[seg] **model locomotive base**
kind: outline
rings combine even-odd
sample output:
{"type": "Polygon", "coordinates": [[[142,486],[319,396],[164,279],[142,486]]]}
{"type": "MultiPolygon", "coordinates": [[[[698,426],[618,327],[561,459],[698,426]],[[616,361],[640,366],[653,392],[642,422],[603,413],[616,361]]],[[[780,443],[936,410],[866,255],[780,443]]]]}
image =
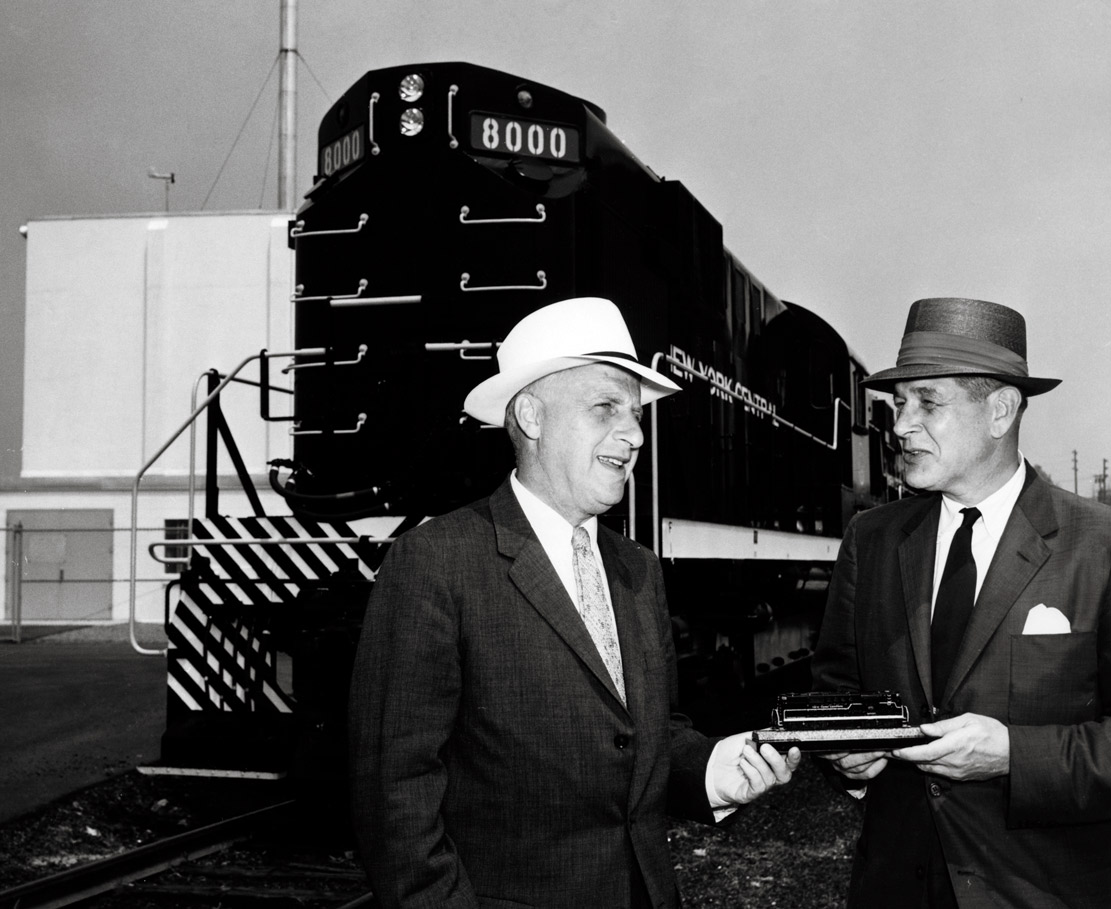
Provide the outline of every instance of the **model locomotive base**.
{"type": "Polygon", "coordinates": [[[792,747],[798,747],[801,751],[822,753],[882,751],[927,743],[932,739],[922,733],[919,727],[908,726],[904,728],[863,730],[854,728],[847,729],[799,730],[767,729],[754,731],[752,737],[753,745],[771,744],[777,751],[786,752],[792,747]]]}
{"type": "Polygon", "coordinates": [[[861,752],[882,751],[922,744],[932,740],[917,727],[908,723],[908,712],[898,693],[889,691],[830,693],[826,692],[792,693],[778,695],[772,714],[772,726],[752,733],[753,745],[771,744],[777,751],[784,752],[793,747],[810,752],[861,752]]]}

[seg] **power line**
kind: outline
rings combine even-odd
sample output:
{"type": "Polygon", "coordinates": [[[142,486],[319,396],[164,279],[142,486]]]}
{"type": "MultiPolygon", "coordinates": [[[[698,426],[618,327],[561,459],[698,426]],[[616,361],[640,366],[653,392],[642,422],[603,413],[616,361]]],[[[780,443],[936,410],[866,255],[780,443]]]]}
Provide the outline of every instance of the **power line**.
{"type": "MultiPolygon", "coordinates": [[[[280,61],[280,52],[275,58],[266,77],[247,114],[200,207],[204,210],[243,134],[280,61]]],[[[260,191],[259,208],[263,207],[266,183],[268,178],[269,166],[273,151],[276,126],[280,112],[280,98],[275,108],[274,119],[271,126],[265,166],[263,170],[263,183],[260,191]]],[[[331,97],[300,51],[294,49],[295,56],[302,64],[322,94],[326,102],[331,102],[331,97]]]]}
{"type": "Polygon", "coordinates": [[[281,109],[281,97],[276,99],[274,114],[269,135],[269,141],[263,173],[262,185],[260,189],[259,208],[262,209],[263,205],[270,161],[278,130],[277,127],[281,109]]]}
{"type": "Polygon", "coordinates": [[[239,131],[213,182],[212,186],[206,195],[200,209],[204,209],[243,133],[252,114],[268,84],[279,62],[279,55],[276,55],[265,80],[249,110],[239,131]]]}
{"type": "Polygon", "coordinates": [[[321,91],[326,101],[330,102],[332,97],[325,89],[299,50],[295,50],[294,52],[321,91]]]}

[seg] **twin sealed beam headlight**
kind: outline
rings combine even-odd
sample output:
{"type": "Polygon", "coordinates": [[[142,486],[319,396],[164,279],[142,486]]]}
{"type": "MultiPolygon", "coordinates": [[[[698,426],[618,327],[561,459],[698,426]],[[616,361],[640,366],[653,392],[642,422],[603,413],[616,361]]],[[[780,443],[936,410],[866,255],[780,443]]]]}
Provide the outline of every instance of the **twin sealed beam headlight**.
{"type": "Polygon", "coordinates": [[[412,74],[404,76],[399,85],[399,94],[402,100],[411,103],[418,101],[423,95],[425,86],[423,78],[417,74],[412,74]]]}
{"type": "MultiPolygon", "coordinates": [[[[425,120],[423,112],[419,107],[410,107],[403,111],[400,118],[399,127],[401,134],[405,136],[416,136],[423,130],[425,120]]],[[[403,77],[399,84],[399,95],[403,101],[410,103],[418,101],[423,95],[425,86],[423,78],[418,74],[410,74],[403,77]]]]}

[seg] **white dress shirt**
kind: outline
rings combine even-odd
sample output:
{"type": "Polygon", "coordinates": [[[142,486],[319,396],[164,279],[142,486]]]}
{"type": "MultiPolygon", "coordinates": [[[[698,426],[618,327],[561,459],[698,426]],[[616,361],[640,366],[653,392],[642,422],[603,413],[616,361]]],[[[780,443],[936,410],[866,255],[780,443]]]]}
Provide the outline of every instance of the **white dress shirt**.
{"type": "MultiPolygon", "coordinates": [[[[572,535],[575,528],[559,514],[520,483],[514,470],[510,476],[511,487],[529,522],[576,608],[578,608],[578,598],[573,563],[572,535]]],[[[612,599],[605,570],[597,544],[597,516],[592,516],[582,524],[590,537],[592,550],[604,583],[606,600],[612,615],[612,599]]]]}
{"type": "MultiPolygon", "coordinates": [[[[1022,490],[1026,475],[1025,461],[1020,452],[1018,468],[1013,476],[1000,488],[975,506],[981,511],[981,517],[973,524],[972,551],[977,570],[976,585],[977,598],[988,570],[1014,506],[1022,490]]],[[[931,616],[947,558],[955,534],[963,522],[961,511],[964,506],[943,494],[938,526],[931,611],[931,616]]]]}
{"type": "MultiPolygon", "coordinates": [[[[518,479],[516,469],[510,475],[511,487],[526,517],[574,604],[578,606],[571,541],[574,527],[553,509],[527,489],[518,479]]],[[[717,821],[735,810],[735,806],[725,802],[717,796],[713,780],[713,771],[720,741],[707,764],[705,779],[706,792],[717,821]]],[[[593,516],[582,524],[590,536],[592,549],[603,578],[607,602],[612,613],[612,601],[597,541],[597,517],[593,516]]]]}

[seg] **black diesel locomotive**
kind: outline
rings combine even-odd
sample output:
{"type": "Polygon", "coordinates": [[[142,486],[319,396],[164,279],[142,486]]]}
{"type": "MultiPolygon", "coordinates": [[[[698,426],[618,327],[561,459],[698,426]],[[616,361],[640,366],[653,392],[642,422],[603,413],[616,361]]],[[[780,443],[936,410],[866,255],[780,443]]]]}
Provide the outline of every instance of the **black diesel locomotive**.
{"type": "MultiPolygon", "coordinates": [[[[821,617],[821,581],[832,565],[844,525],[852,513],[898,494],[897,465],[890,410],[860,389],[865,370],[836,332],[816,314],[772,295],[724,245],[721,225],[680,182],[661,178],[636,158],[607,127],[604,111],[587,101],[516,76],[464,63],[437,63],[369,71],[330,109],[319,130],[318,176],[289,230],[296,261],[295,321],[298,356],[294,363],[293,458],[271,466],[271,485],[284,496],[292,516],[276,531],[276,518],[197,520],[194,535],[214,538],[186,574],[183,586],[208,584],[189,601],[194,623],[225,623],[218,642],[252,654],[218,705],[195,688],[204,669],[180,640],[176,657],[197,663],[176,675],[194,703],[176,704],[171,650],[171,720],[163,746],[167,763],[212,763],[206,729],[255,741],[273,733],[303,749],[306,728],[321,741],[341,736],[346,673],[371,579],[389,540],[406,528],[493,491],[512,466],[505,431],[482,426],[461,412],[465,393],[493,372],[498,343],[524,314],[552,301],[579,296],[605,296],[619,305],[641,358],[670,375],[684,391],[646,409],[644,445],[624,503],[603,520],[658,552],[664,566],[678,647],[683,705],[707,731],[734,730],[751,715],[762,726],[773,692],[808,685],[808,659],[821,617]],[[267,537],[297,541],[262,545],[263,557],[247,559],[242,545],[221,546],[222,537],[267,537]],[[306,569],[311,538],[334,539],[333,555],[306,569]],[[266,696],[231,691],[266,685],[266,696]],[[219,577],[227,596],[212,595],[219,577]]],[[[275,763],[273,743],[240,749],[275,763]]]]}

